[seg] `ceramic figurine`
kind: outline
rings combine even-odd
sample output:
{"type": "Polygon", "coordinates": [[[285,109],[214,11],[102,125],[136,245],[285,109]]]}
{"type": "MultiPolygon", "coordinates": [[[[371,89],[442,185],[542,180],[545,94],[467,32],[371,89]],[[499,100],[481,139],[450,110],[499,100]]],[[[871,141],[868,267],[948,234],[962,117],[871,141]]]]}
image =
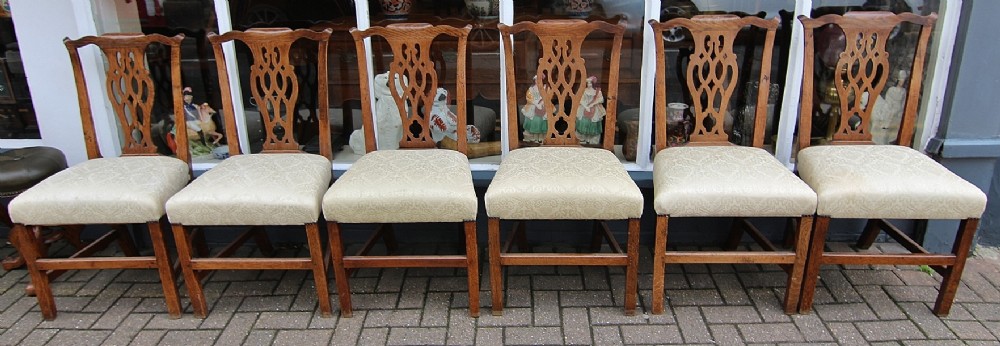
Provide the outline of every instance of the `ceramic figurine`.
{"type": "Polygon", "coordinates": [[[902,115],[904,111],[905,99],[907,90],[902,86],[907,77],[907,71],[898,71],[897,85],[889,87],[886,91],[884,99],[881,95],[877,96],[871,116],[871,126],[872,140],[877,144],[889,144],[897,139],[902,115]]]}
{"type": "MultiPolygon", "coordinates": [[[[376,126],[378,133],[377,137],[378,141],[377,146],[378,150],[394,150],[399,148],[399,143],[402,138],[402,121],[399,112],[388,85],[388,72],[374,76],[373,92],[375,97],[375,104],[374,115],[376,122],[376,126]]],[[[357,154],[365,154],[365,141],[364,132],[361,128],[353,132],[350,137],[349,144],[353,151],[357,154]]],[[[395,83],[397,94],[403,94],[401,82],[397,76],[395,83]]],[[[405,79],[402,83],[409,83],[405,79]]]]}
{"type": "Polygon", "coordinates": [[[536,75],[533,79],[534,83],[529,88],[526,93],[526,104],[521,108],[521,112],[524,118],[523,129],[524,141],[528,142],[541,143],[548,130],[548,117],[543,98],[538,88],[539,84],[545,85],[545,76],[541,74],[542,82],[538,82],[539,75],[536,75]]]}
{"type": "Polygon", "coordinates": [[[599,87],[594,85],[597,83],[597,76],[592,76],[586,79],[586,87],[581,98],[581,102],[578,108],[576,123],[576,132],[579,139],[582,144],[599,144],[603,130],[603,120],[606,114],[606,111],[603,105],[604,99],[603,94],[599,87]]]}
{"type": "Polygon", "coordinates": [[[203,103],[198,107],[199,113],[198,125],[200,126],[202,133],[206,137],[205,139],[211,141],[213,146],[217,146],[223,137],[223,135],[217,132],[217,128],[212,118],[217,112],[207,103],[203,103]]]}
{"type": "Polygon", "coordinates": [[[198,105],[193,102],[192,88],[186,87],[182,90],[183,96],[183,107],[190,151],[192,156],[199,156],[212,153],[213,148],[217,147],[224,136],[216,131],[216,126],[212,118],[216,111],[206,103],[198,105]]]}
{"type": "MultiPolygon", "coordinates": [[[[435,96],[434,103],[432,108],[430,122],[432,139],[437,143],[447,137],[453,140],[457,140],[457,133],[458,119],[456,114],[450,110],[448,92],[443,88],[438,88],[435,96]]],[[[481,138],[479,130],[473,125],[466,125],[467,143],[478,143],[481,138]]]]}

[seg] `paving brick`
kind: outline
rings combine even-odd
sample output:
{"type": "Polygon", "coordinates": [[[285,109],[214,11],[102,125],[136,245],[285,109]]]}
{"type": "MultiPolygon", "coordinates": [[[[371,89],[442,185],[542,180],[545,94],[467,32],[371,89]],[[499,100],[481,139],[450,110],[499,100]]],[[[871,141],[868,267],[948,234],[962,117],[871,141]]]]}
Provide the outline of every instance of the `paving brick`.
{"type": "Polygon", "coordinates": [[[159,345],[161,340],[167,332],[166,330],[143,330],[134,337],[129,345],[141,346],[146,345],[159,345]]]}
{"type": "Polygon", "coordinates": [[[537,291],[532,293],[534,297],[533,312],[533,326],[557,326],[561,325],[559,297],[558,292],[552,291],[537,291]]]}
{"type": "Polygon", "coordinates": [[[558,292],[560,300],[560,306],[565,307],[585,307],[608,306],[614,305],[613,303],[610,291],[604,290],[585,290],[581,291],[566,291],[558,292]]]}
{"type": "Polygon", "coordinates": [[[702,311],[706,321],[710,323],[754,323],[763,322],[756,309],[752,306],[707,306],[702,308],[702,311]]]}
{"type": "Polygon", "coordinates": [[[919,270],[895,270],[894,272],[904,285],[911,286],[936,286],[940,285],[940,281],[933,276],[919,270]]]}
{"type": "Polygon", "coordinates": [[[709,326],[713,338],[711,343],[721,345],[746,345],[735,325],[729,324],[715,324],[709,326]]]}
{"type": "Polygon", "coordinates": [[[56,329],[89,329],[102,315],[95,313],[87,313],[65,312],[60,311],[56,319],[42,322],[37,328],[56,329]]]}
{"type": "MultiPolygon", "coordinates": [[[[105,270],[93,271],[90,270],[86,271],[80,271],[80,273],[93,273],[92,277],[86,280],[86,282],[76,294],[89,296],[98,295],[107,289],[107,288],[122,271],[123,270],[109,269],[105,270]]],[[[118,285],[130,286],[130,283],[118,283],[118,285]]]]}
{"type": "Polygon", "coordinates": [[[963,340],[988,340],[997,341],[997,337],[992,334],[982,323],[975,321],[951,321],[945,320],[944,323],[951,328],[958,337],[963,340]]]}
{"type": "MultiPolygon", "coordinates": [[[[242,345],[271,345],[275,337],[276,337],[277,331],[271,330],[253,330],[247,335],[245,341],[242,345]]],[[[221,343],[217,343],[217,345],[224,345],[221,343]]]]}
{"type": "Polygon", "coordinates": [[[885,341],[911,339],[921,339],[925,337],[916,326],[910,321],[905,320],[901,321],[858,322],[856,325],[858,329],[865,338],[870,341],[885,341]]]}
{"type": "Polygon", "coordinates": [[[246,340],[249,345],[250,341],[247,339],[259,314],[251,312],[252,313],[239,313],[233,314],[218,338],[217,344],[224,345],[241,345],[246,340]]]}
{"type": "Polygon", "coordinates": [[[784,313],[784,306],[783,302],[784,296],[784,292],[779,296],[775,295],[774,290],[769,288],[752,288],[747,290],[750,297],[754,305],[765,322],[790,322],[789,316],[784,313]]]}
{"type": "Polygon", "coordinates": [[[593,325],[606,325],[613,324],[617,325],[630,324],[644,324],[648,321],[640,313],[633,316],[625,316],[623,307],[596,307],[590,309],[590,320],[593,325]]]}
{"type": "Polygon", "coordinates": [[[792,323],[765,323],[763,324],[739,324],[737,326],[748,343],[759,343],[790,342],[801,342],[805,340],[803,336],[796,326],[792,323]]]}
{"type": "MultiPolygon", "coordinates": [[[[732,305],[737,305],[748,304],[750,301],[745,289],[739,281],[738,276],[734,273],[713,273],[712,277],[725,303],[732,305]]],[[[713,266],[714,270],[717,267],[713,266]]]]}
{"type": "Polygon", "coordinates": [[[926,336],[931,339],[953,339],[957,337],[943,322],[939,317],[935,316],[929,308],[923,303],[899,303],[899,306],[926,336]]]}
{"type": "Polygon", "coordinates": [[[111,333],[110,331],[102,330],[60,330],[48,343],[52,345],[101,345],[102,343],[111,333]]]}
{"type": "Polygon", "coordinates": [[[446,328],[404,328],[391,328],[388,339],[388,345],[439,345],[445,343],[447,331],[446,328]]]}
{"type": "Polygon", "coordinates": [[[280,312],[264,312],[260,314],[253,329],[303,329],[307,328],[312,316],[312,312],[291,312],[284,311],[280,312]]]}
{"type": "Polygon", "coordinates": [[[295,346],[321,344],[325,344],[334,336],[335,332],[330,330],[279,330],[274,340],[273,345],[284,345],[295,346]]]}
{"type": "Polygon", "coordinates": [[[718,305],[725,305],[719,292],[714,289],[703,289],[697,290],[693,289],[673,290],[668,289],[666,292],[666,298],[670,301],[670,305],[675,306],[695,306],[718,305]]]}
{"type": "MultiPolygon", "coordinates": [[[[226,323],[228,323],[243,301],[244,297],[237,296],[233,297],[225,296],[217,299],[210,309],[207,316],[203,321],[199,328],[204,329],[221,329],[226,327],[226,323]]],[[[254,299],[253,297],[248,299],[254,299]]]]}
{"type": "Polygon", "coordinates": [[[503,338],[503,332],[504,332],[502,328],[480,328],[476,334],[476,345],[504,345],[503,338]]]}
{"type": "MultiPolygon", "coordinates": [[[[318,309],[318,298],[313,284],[307,284],[301,286],[299,290],[295,295],[290,310],[295,311],[312,311],[318,309]]],[[[334,293],[331,297],[331,304],[339,304],[334,293]]],[[[334,286],[329,286],[335,290],[334,286]]]]}
{"type": "Polygon", "coordinates": [[[391,310],[370,310],[365,318],[364,327],[415,327],[420,325],[422,311],[413,309],[395,309],[391,310]]]}
{"type": "Polygon", "coordinates": [[[389,332],[389,328],[364,328],[361,333],[359,340],[358,345],[386,345],[389,332]]]}
{"type": "MultiPolygon", "coordinates": [[[[34,329],[31,333],[24,338],[17,346],[25,346],[44,345],[48,343],[60,330],[56,329],[34,329]]],[[[99,340],[98,343],[90,343],[96,345],[100,344],[99,340]]],[[[64,331],[68,333],[76,331],[64,331]]],[[[57,343],[52,345],[58,345],[57,343]]],[[[83,345],[82,343],[79,345],[83,345]]]]}
{"type": "Polygon", "coordinates": [[[126,319],[131,317],[131,312],[136,305],[140,302],[140,298],[122,298],[113,303],[115,304],[107,309],[95,323],[90,327],[93,329],[114,329],[118,327],[120,323],[126,319]]]}
{"type": "Polygon", "coordinates": [[[707,326],[699,308],[695,307],[678,307],[672,310],[676,316],[677,323],[685,343],[696,343],[711,342],[712,338],[708,331],[707,326]]]}
{"type": "Polygon", "coordinates": [[[594,343],[596,345],[620,345],[624,343],[618,326],[596,326],[591,330],[593,331],[594,343]]]}
{"type": "Polygon", "coordinates": [[[562,310],[563,343],[573,345],[585,345],[592,344],[591,326],[589,320],[589,315],[587,309],[583,308],[566,308],[562,310]]]}
{"type": "Polygon", "coordinates": [[[366,315],[366,311],[354,311],[352,318],[340,318],[336,328],[333,333],[332,344],[337,345],[355,345],[361,332],[366,315]]]}
{"type": "Polygon", "coordinates": [[[998,338],[1000,338],[1000,322],[981,322],[986,329],[990,331],[998,338]]]}
{"type": "Polygon", "coordinates": [[[175,345],[182,346],[205,345],[214,345],[219,336],[220,331],[212,330],[200,330],[196,331],[182,330],[173,330],[168,332],[159,342],[163,345],[175,345]]]}
{"type": "Polygon", "coordinates": [[[905,340],[901,343],[906,346],[963,346],[967,344],[963,342],[958,340],[905,340]]]}
{"type": "MultiPolygon", "coordinates": [[[[273,291],[273,294],[278,295],[296,294],[303,286],[303,282],[308,278],[309,282],[313,282],[312,276],[309,272],[302,270],[292,270],[288,271],[283,271],[284,275],[279,279],[277,284],[273,291]]],[[[332,280],[332,272],[331,276],[327,278],[332,280]]],[[[283,273],[281,272],[274,271],[278,273],[283,273]]]]}
{"type": "Polygon", "coordinates": [[[870,285],[902,285],[903,283],[897,275],[891,270],[844,270],[843,273],[851,284],[859,286],[870,285]]]}
{"type": "Polygon", "coordinates": [[[509,327],[505,329],[504,338],[505,344],[520,345],[554,345],[563,344],[563,338],[561,328],[557,327],[509,327]]]}
{"type": "Polygon", "coordinates": [[[850,303],[846,304],[813,305],[814,310],[820,318],[826,321],[864,321],[877,320],[877,317],[868,305],[863,303],[850,303]]]}
{"type": "Polygon", "coordinates": [[[532,277],[533,290],[583,290],[583,279],[579,276],[560,275],[556,276],[544,275],[544,276],[541,275],[532,277]]]}
{"type": "Polygon", "coordinates": [[[153,316],[152,314],[132,313],[119,324],[115,328],[104,342],[104,344],[111,345],[128,345],[144,328],[144,327],[153,316]]]}
{"type": "Polygon", "coordinates": [[[150,329],[184,330],[190,330],[197,329],[202,322],[202,319],[190,318],[190,316],[183,316],[187,318],[183,318],[171,319],[167,314],[159,313],[161,314],[154,314],[151,320],[146,324],[145,328],[150,329]]]}
{"type": "Polygon", "coordinates": [[[821,270],[820,275],[821,283],[830,293],[837,302],[844,303],[862,302],[863,301],[861,297],[846,278],[841,270],[829,270],[821,270]]]}
{"type": "Polygon", "coordinates": [[[383,270],[382,274],[379,278],[375,291],[376,292],[400,292],[404,279],[405,269],[395,268],[387,268],[383,270]]]}
{"type": "Polygon", "coordinates": [[[531,307],[531,291],[531,278],[527,276],[508,276],[505,282],[506,286],[503,291],[505,295],[504,304],[508,307],[531,307]]]}
{"type": "Polygon", "coordinates": [[[685,342],[677,326],[671,325],[627,325],[620,328],[625,344],[656,344],[679,343],[685,342]]]}
{"type": "Polygon", "coordinates": [[[972,303],[968,304],[963,304],[976,319],[982,321],[1000,321],[1000,303],[972,303]]]}
{"type": "MultiPolygon", "coordinates": [[[[23,297],[0,313],[0,328],[10,328],[22,319],[22,316],[34,307],[35,307],[37,303],[34,297],[23,297]]],[[[18,289],[22,292],[23,292],[23,289],[18,289]]]]}
{"type": "Polygon", "coordinates": [[[822,320],[814,314],[810,314],[808,315],[795,315],[791,316],[792,321],[799,329],[807,342],[835,341],[833,337],[827,329],[822,320]]]}
{"type": "Polygon", "coordinates": [[[827,325],[839,345],[867,345],[868,343],[857,329],[852,323],[840,322],[835,322],[833,323],[828,323],[827,325]]]}
{"type": "MultiPolygon", "coordinates": [[[[475,343],[476,339],[476,319],[469,316],[466,309],[451,309],[449,313],[448,324],[447,344],[452,345],[470,345],[475,343]]],[[[483,310],[480,314],[489,314],[489,311],[483,310]]]]}
{"type": "Polygon", "coordinates": [[[490,310],[484,310],[478,319],[479,327],[494,327],[517,326],[530,326],[532,322],[532,312],[530,308],[504,308],[502,316],[493,316],[490,310]]]}
{"type": "Polygon", "coordinates": [[[712,277],[712,275],[708,273],[692,273],[687,275],[688,280],[689,284],[692,289],[699,289],[716,288],[716,284],[712,277]]]}

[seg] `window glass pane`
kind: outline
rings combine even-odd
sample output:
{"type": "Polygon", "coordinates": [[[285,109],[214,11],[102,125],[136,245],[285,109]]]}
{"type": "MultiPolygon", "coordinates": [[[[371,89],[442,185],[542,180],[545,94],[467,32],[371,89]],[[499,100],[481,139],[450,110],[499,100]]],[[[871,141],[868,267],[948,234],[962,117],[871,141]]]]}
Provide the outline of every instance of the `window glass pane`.
{"type": "MultiPolygon", "coordinates": [[[[700,15],[719,15],[754,16],[770,20],[776,18],[780,21],[775,37],[770,66],[770,85],[766,86],[768,93],[766,119],[763,136],[765,149],[773,151],[779,120],[790,46],[790,41],[795,2],[791,0],[666,0],[661,3],[660,20],[665,21],[676,18],[690,18],[700,15]]],[[[730,142],[741,145],[752,145],[754,136],[754,119],[756,115],[758,94],[766,30],[748,26],[739,32],[733,44],[733,50],[736,54],[739,76],[728,103],[728,109],[724,110],[723,128],[730,142]]],[[[694,129],[692,108],[696,102],[705,102],[707,95],[692,95],[688,86],[687,69],[694,47],[690,32],[682,28],[676,28],[664,33],[666,85],[668,108],[684,115],[683,123],[669,124],[671,145],[683,143],[694,129]]]]}
{"type": "MultiPolygon", "coordinates": [[[[448,0],[444,1],[370,0],[371,26],[385,26],[397,23],[427,23],[435,25],[448,25],[457,27],[472,26],[468,42],[466,60],[467,123],[476,127],[482,144],[470,145],[469,156],[472,163],[499,163],[500,123],[499,119],[501,94],[500,81],[500,62],[498,21],[500,0],[448,0]]],[[[454,73],[453,65],[457,62],[455,40],[442,36],[434,43],[434,62],[439,73],[448,74],[444,82],[449,93],[451,107],[455,108],[454,73]]],[[[391,50],[384,40],[377,39],[372,42],[374,57],[374,74],[384,73],[391,59],[391,50]]]]}
{"type": "MultiPolygon", "coordinates": [[[[909,85],[917,41],[922,27],[904,22],[892,30],[886,43],[886,50],[888,54],[888,73],[884,76],[886,84],[881,93],[873,97],[864,94],[865,99],[862,103],[865,109],[872,103],[870,129],[874,142],[880,144],[892,143],[896,141],[909,85]]],[[[815,29],[815,42],[814,101],[811,136],[814,144],[829,141],[840,124],[840,101],[844,96],[838,93],[836,83],[845,76],[835,70],[837,59],[851,41],[844,37],[844,32],[833,24],[815,29]]],[[[895,13],[909,12],[924,15],[937,12],[941,5],[939,0],[876,0],[858,1],[836,0],[815,0],[811,16],[815,18],[828,14],[843,14],[854,11],[887,11],[895,13]]],[[[921,93],[926,92],[932,73],[925,73],[921,93]]],[[[850,120],[849,126],[860,126],[858,118],[850,120]]],[[[934,29],[928,47],[932,46],[937,34],[934,29]]],[[[851,101],[858,95],[846,95],[851,101]]]]}
{"type": "MultiPolygon", "coordinates": [[[[618,79],[618,91],[616,113],[617,120],[614,128],[608,129],[606,124],[597,124],[606,112],[607,97],[596,107],[581,107],[577,119],[576,134],[584,145],[597,146],[601,144],[604,131],[615,131],[616,154],[625,161],[635,161],[638,134],[642,41],[644,13],[644,2],[640,0],[514,0],[514,22],[550,19],[583,19],[589,21],[604,21],[614,24],[622,23],[626,28],[621,47],[619,71],[610,71],[613,35],[595,31],[588,36],[580,53],[585,62],[587,74],[593,77],[594,89],[585,95],[581,103],[592,103],[590,94],[596,95],[592,99],[598,100],[609,92],[608,83],[613,77],[618,79]]],[[[519,114],[518,128],[519,138],[526,146],[538,141],[537,126],[533,125],[538,119],[526,122],[525,108],[536,71],[541,47],[537,39],[528,35],[516,35],[514,41],[516,85],[516,110],[519,114]]]]}
{"type": "Polygon", "coordinates": [[[14,29],[7,2],[2,2],[3,6],[0,10],[0,139],[37,139],[41,138],[31,99],[14,29]]]}

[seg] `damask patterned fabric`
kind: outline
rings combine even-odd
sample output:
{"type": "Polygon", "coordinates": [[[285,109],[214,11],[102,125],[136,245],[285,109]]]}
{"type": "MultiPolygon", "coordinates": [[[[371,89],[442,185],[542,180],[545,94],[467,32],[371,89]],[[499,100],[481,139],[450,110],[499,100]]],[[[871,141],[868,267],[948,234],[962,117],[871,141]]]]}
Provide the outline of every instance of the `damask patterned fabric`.
{"type": "Polygon", "coordinates": [[[440,149],[425,149],[421,150],[379,150],[364,155],[341,177],[333,184],[323,197],[323,211],[325,220],[347,223],[445,222],[475,221],[477,214],[478,202],[473,186],[471,171],[467,157],[456,151],[440,149]]]}
{"type": "Polygon", "coordinates": [[[659,152],[654,159],[654,208],[659,215],[683,217],[714,216],[745,217],[795,217],[814,214],[817,202],[816,194],[804,183],[769,153],[761,148],[732,146],[670,147],[659,152]]]}
{"type": "Polygon", "coordinates": [[[9,213],[14,222],[29,225],[101,224],[142,223],[159,220],[164,215],[164,203],[167,199],[185,186],[190,179],[188,164],[175,158],[154,156],[131,156],[88,160],[55,174],[24,192],[10,202],[9,213]]]}
{"type": "Polygon", "coordinates": [[[323,193],[329,185],[332,173],[331,162],[321,155],[292,153],[288,154],[247,154],[230,157],[197,178],[188,186],[166,202],[167,215],[171,223],[187,225],[299,225],[318,222],[320,214],[320,204],[323,193]]]}
{"type": "Polygon", "coordinates": [[[798,154],[798,167],[800,175],[818,194],[818,215],[839,218],[941,219],[979,218],[985,209],[987,199],[984,193],[976,187],[925,155],[911,148],[894,145],[857,145],[841,146],[830,145],[810,147],[803,150],[798,154]]]}
{"type": "Polygon", "coordinates": [[[576,147],[535,147],[512,150],[503,161],[485,195],[487,214],[491,217],[528,220],[538,219],[617,220],[641,217],[643,207],[643,198],[641,192],[614,154],[604,149],[576,147]]]}

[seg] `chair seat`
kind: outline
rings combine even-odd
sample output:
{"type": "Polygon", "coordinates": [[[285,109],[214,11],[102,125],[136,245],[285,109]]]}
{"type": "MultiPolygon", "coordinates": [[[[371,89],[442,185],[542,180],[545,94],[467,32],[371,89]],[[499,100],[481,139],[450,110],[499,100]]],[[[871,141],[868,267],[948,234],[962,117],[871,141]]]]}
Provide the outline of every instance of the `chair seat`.
{"type": "Polygon", "coordinates": [[[375,151],[364,155],[341,177],[337,179],[323,197],[323,212],[326,220],[347,223],[449,222],[475,221],[477,214],[478,204],[468,160],[466,156],[456,151],[440,149],[418,150],[387,150],[375,151]]]}
{"type": "Polygon", "coordinates": [[[320,214],[320,203],[323,193],[328,187],[332,173],[331,162],[322,156],[302,153],[285,154],[247,154],[230,157],[202,175],[166,202],[166,210],[170,223],[188,225],[300,225],[317,222],[320,214]]]}
{"type": "Polygon", "coordinates": [[[67,168],[66,159],[62,152],[56,148],[46,147],[30,147],[9,150],[0,152],[0,197],[13,196],[27,189],[55,173],[67,168]]]}
{"type": "Polygon", "coordinates": [[[129,156],[123,157],[94,159],[83,162],[53,175],[24,192],[10,202],[9,207],[10,216],[14,222],[29,225],[104,224],[143,223],[160,220],[164,213],[164,202],[175,193],[183,188],[190,178],[187,164],[177,158],[154,156],[129,156]]]}
{"type": "Polygon", "coordinates": [[[659,152],[654,159],[654,209],[660,215],[687,217],[719,216],[738,217],[795,217],[814,214],[817,202],[816,195],[810,188],[769,153],[761,148],[730,146],[697,146],[668,148],[659,152]]]}
{"type": "Polygon", "coordinates": [[[489,216],[503,219],[542,220],[572,219],[581,220],[617,220],[641,217],[643,207],[643,197],[638,187],[625,170],[622,164],[613,153],[602,149],[575,147],[536,147],[512,150],[502,162],[485,195],[486,210],[489,216]]]}
{"type": "Polygon", "coordinates": [[[798,167],[800,175],[818,194],[817,215],[839,218],[941,219],[979,218],[985,209],[986,197],[981,190],[925,155],[911,148],[894,145],[859,145],[841,146],[830,145],[805,148],[798,154],[798,167]]]}

